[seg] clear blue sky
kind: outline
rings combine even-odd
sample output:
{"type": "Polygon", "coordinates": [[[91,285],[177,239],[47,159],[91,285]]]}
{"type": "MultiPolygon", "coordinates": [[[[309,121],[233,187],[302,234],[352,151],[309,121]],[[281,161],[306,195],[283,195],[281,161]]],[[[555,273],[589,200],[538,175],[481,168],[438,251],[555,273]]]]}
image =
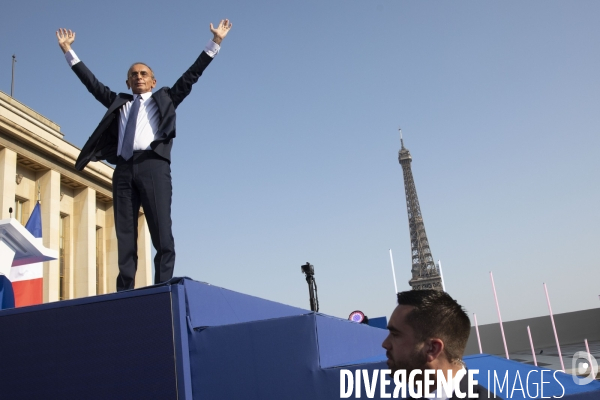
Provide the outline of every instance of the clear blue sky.
{"type": "Polygon", "coordinates": [[[174,202],[173,211],[177,255],[176,274],[295,306],[308,308],[308,290],[299,266],[309,260],[315,267],[322,313],[344,317],[357,308],[372,317],[390,314],[395,302],[387,249],[393,249],[399,290],[409,289],[410,247],[397,129],[402,126],[406,145],[412,153],[415,182],[434,258],[442,260],[447,288],[483,324],[497,321],[488,271],[493,271],[505,321],[547,314],[542,282],[547,282],[555,313],[600,307],[599,223],[600,77],[600,1],[532,1],[472,2],[410,1],[186,1],[21,1],[3,3],[0,50],[0,90],[10,92],[11,54],[17,53],[15,98],[59,124],[66,139],[81,148],[105,112],[68,68],[53,33],[61,26],[77,31],[74,49],[101,81],[117,91],[125,91],[126,70],[133,61],[144,61],[154,68],[159,86],[170,85],[193,62],[211,36],[207,24],[229,17],[234,25],[219,54],[178,110],[178,132],[173,151],[174,202]]]}

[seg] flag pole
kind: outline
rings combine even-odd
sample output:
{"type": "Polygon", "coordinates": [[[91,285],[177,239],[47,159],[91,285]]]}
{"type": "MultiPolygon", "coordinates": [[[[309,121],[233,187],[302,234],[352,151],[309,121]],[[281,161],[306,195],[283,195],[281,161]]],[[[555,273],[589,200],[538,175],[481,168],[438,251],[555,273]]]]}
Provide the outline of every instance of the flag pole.
{"type": "Polygon", "coordinates": [[[11,97],[13,97],[14,91],[14,81],[15,63],[17,62],[15,53],[12,56],[12,67],[11,86],[11,97]]]}
{"type": "Polygon", "coordinates": [[[507,360],[508,358],[509,360],[509,354],[508,352],[506,340],[501,317],[499,305],[495,286],[494,281],[493,274],[490,270],[490,276],[492,284],[493,290],[499,321],[505,352],[507,360]]]}
{"type": "Polygon", "coordinates": [[[446,292],[444,280],[443,275],[441,261],[442,260],[438,260],[438,266],[440,273],[441,280],[442,282],[442,288],[444,292],[446,292]]]}
{"type": "Polygon", "coordinates": [[[391,249],[389,249],[390,258],[391,262],[392,273],[393,275],[393,280],[395,289],[395,293],[397,296],[398,291],[397,286],[395,272],[393,258],[391,249]]]}
{"type": "Polygon", "coordinates": [[[565,372],[564,361],[563,362],[561,351],[554,320],[548,293],[546,284],[545,283],[543,284],[544,288],[546,297],[550,315],[551,320],[553,329],[559,357],[562,369],[562,372],[565,372]]]}
{"type": "Polygon", "coordinates": [[[473,313],[475,324],[476,331],[479,348],[480,354],[483,354],[482,349],[482,348],[478,326],[477,318],[475,313],[473,313]]]}
{"type": "Polygon", "coordinates": [[[534,346],[532,340],[532,338],[529,325],[528,327],[527,325],[527,330],[529,338],[531,349],[533,357],[534,364],[537,368],[537,361],[535,353],[534,346]]]}
{"type": "Polygon", "coordinates": [[[584,340],[588,357],[588,361],[590,366],[590,370],[592,374],[593,379],[595,380],[596,378],[596,373],[595,373],[591,358],[591,354],[590,352],[588,342],[586,337],[584,340]]]}

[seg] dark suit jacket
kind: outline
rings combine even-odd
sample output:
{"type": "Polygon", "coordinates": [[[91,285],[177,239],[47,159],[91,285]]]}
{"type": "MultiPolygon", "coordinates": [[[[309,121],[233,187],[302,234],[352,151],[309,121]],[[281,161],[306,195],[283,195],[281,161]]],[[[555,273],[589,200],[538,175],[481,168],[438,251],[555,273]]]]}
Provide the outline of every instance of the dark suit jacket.
{"type": "MultiPolygon", "coordinates": [[[[76,170],[82,170],[91,161],[105,160],[112,164],[116,164],[117,160],[118,134],[120,108],[127,102],[133,99],[132,94],[113,92],[106,86],[99,82],[82,61],[71,67],[88,90],[101,103],[108,109],[101,121],[84,146],[75,164],[76,170]]],[[[163,87],[154,92],[152,96],[158,107],[160,119],[157,135],[158,139],[154,140],[150,146],[157,154],[170,162],[170,157],[173,139],[176,135],[176,116],[175,109],[191,91],[193,85],[199,78],[204,70],[213,59],[203,51],[194,63],[177,81],[171,88],[163,87]]]]}

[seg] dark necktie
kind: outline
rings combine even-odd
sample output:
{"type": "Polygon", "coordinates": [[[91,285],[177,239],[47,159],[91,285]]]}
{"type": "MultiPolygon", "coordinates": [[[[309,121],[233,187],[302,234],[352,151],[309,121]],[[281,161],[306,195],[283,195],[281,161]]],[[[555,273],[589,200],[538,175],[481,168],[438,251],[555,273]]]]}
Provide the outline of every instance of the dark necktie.
{"type": "Polygon", "coordinates": [[[134,101],[131,107],[128,118],[123,139],[121,150],[121,155],[125,160],[129,160],[133,154],[133,146],[135,137],[137,117],[141,101],[141,96],[138,95],[134,101]]]}

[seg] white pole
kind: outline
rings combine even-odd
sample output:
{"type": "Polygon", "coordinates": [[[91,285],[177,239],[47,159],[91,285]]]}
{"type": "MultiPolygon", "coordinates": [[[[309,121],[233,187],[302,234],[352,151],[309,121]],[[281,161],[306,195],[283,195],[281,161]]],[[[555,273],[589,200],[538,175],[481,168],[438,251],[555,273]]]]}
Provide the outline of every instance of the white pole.
{"type": "Polygon", "coordinates": [[[537,368],[537,361],[535,353],[534,346],[532,340],[532,338],[529,325],[527,328],[530,344],[533,357],[534,363],[534,364],[537,368]]]}
{"type": "Polygon", "coordinates": [[[590,352],[588,343],[587,338],[584,339],[585,343],[586,349],[588,356],[588,361],[590,366],[590,370],[592,374],[593,379],[596,379],[596,373],[595,373],[591,358],[591,354],[590,352]]]}
{"type": "Polygon", "coordinates": [[[444,280],[443,275],[441,263],[441,260],[438,260],[438,265],[440,273],[440,277],[441,277],[443,291],[446,292],[444,280]]]}
{"type": "Polygon", "coordinates": [[[546,284],[545,283],[543,284],[546,296],[548,306],[551,320],[553,329],[559,357],[561,363],[562,371],[563,372],[565,372],[564,362],[563,361],[561,351],[554,320],[550,302],[546,284]]]}
{"type": "Polygon", "coordinates": [[[495,286],[492,272],[490,270],[490,276],[492,284],[494,297],[495,299],[498,317],[499,319],[499,325],[500,325],[503,342],[506,356],[507,359],[509,359],[509,353],[508,353],[506,341],[501,317],[499,305],[497,297],[496,290],[495,286]]]}
{"type": "Polygon", "coordinates": [[[396,296],[398,292],[397,286],[395,273],[394,266],[393,258],[391,249],[389,249],[390,258],[391,262],[391,266],[392,270],[395,291],[396,296]]]}
{"type": "Polygon", "coordinates": [[[483,354],[482,349],[482,347],[480,339],[480,334],[478,328],[478,324],[477,320],[476,315],[477,314],[473,313],[475,324],[477,337],[480,353],[481,354],[483,354]]]}

